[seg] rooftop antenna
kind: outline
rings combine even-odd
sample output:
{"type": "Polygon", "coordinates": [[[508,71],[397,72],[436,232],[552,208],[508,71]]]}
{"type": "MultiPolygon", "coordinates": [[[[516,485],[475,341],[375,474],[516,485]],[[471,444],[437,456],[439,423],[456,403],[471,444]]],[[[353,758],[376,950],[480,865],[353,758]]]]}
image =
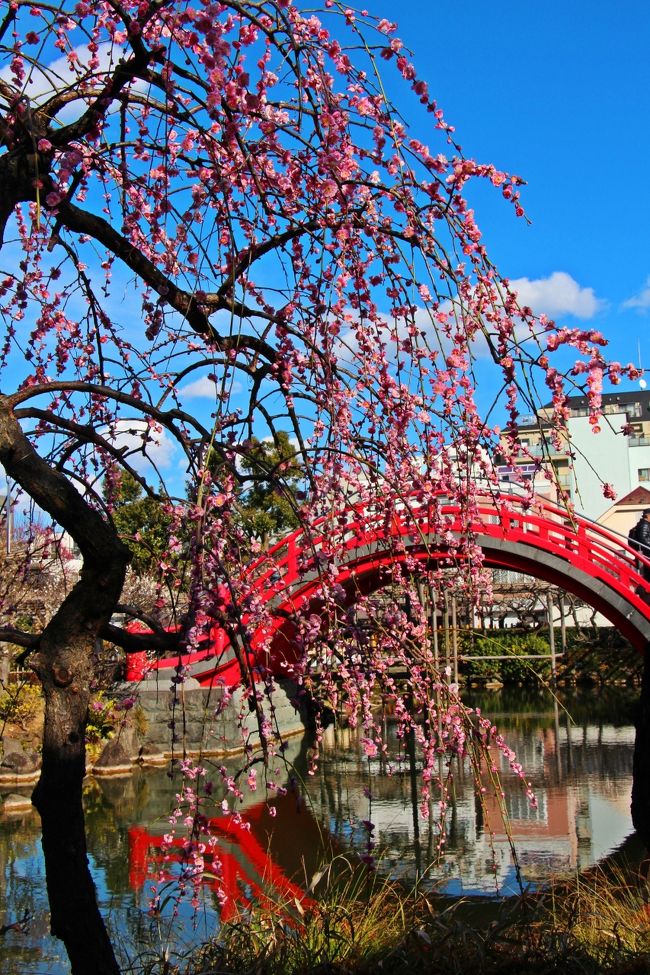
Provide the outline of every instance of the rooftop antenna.
{"type": "MultiPolygon", "coordinates": [[[[639,366],[639,370],[643,373],[644,371],[642,365],[640,347],[640,342],[641,341],[637,340],[637,350],[639,366]]],[[[647,387],[647,383],[642,374],[639,380],[639,386],[642,391],[647,387]]]]}

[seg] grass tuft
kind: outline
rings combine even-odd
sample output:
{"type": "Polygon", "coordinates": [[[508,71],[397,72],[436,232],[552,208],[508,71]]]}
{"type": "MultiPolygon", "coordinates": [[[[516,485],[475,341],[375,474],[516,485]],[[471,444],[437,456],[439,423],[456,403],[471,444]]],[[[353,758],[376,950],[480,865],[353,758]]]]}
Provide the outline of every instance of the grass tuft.
{"type": "Polygon", "coordinates": [[[400,885],[352,867],[347,861],[337,860],[322,874],[316,887],[317,901],[261,904],[243,911],[221,928],[219,935],[193,952],[186,960],[170,966],[169,961],[147,968],[148,975],[367,975],[384,972],[390,975],[534,975],[650,975],[650,914],[644,899],[645,886],[630,872],[593,869],[571,881],[559,881],[542,893],[509,899],[498,905],[468,899],[452,902],[431,894],[405,892],[400,885]]]}

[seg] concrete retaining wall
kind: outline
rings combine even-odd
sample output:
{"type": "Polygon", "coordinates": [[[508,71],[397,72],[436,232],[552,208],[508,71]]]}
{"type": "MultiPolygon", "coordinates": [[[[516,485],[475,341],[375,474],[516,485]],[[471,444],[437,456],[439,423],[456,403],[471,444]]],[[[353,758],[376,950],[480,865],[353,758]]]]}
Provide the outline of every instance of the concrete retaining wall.
{"type": "MultiPolygon", "coordinates": [[[[255,747],[260,741],[258,721],[250,691],[238,687],[231,693],[221,687],[203,688],[192,678],[181,684],[171,684],[169,680],[153,676],[136,684],[122,683],[112,693],[117,698],[135,697],[134,707],[125,712],[126,719],[122,728],[108,744],[93,767],[94,775],[115,774],[129,770],[134,762],[146,764],[163,764],[171,758],[192,755],[218,756],[241,752],[246,740],[255,747]]],[[[298,701],[296,685],[291,681],[278,681],[270,696],[263,685],[255,686],[258,703],[271,735],[275,734],[282,738],[304,733],[309,723],[307,705],[298,701]]]]}

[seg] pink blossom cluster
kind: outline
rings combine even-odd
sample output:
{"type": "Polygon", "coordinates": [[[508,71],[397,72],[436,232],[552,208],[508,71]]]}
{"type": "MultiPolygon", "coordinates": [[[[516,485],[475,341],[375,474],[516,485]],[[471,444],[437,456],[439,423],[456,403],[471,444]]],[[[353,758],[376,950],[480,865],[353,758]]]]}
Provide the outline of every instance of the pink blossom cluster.
{"type": "MultiPolygon", "coordinates": [[[[189,673],[183,659],[223,630],[247,691],[239,700],[245,774],[238,780],[220,773],[217,788],[200,792],[204,770],[187,765],[174,823],[188,828],[188,883],[201,872],[206,804],[235,810],[245,788],[275,795],[281,786],[282,743],[274,710],[275,676],[280,672],[321,702],[313,760],[317,762],[326,711],[359,728],[368,761],[386,757],[376,702],[393,709],[403,742],[413,736],[422,759],[422,806],[437,796],[442,823],[450,785],[437,771],[440,757],[470,756],[480,782],[478,748],[497,747],[525,786],[524,774],[503,742],[461,702],[431,642],[428,610],[418,579],[439,602],[452,589],[476,606],[489,589],[476,532],[480,496],[498,490],[495,457],[507,465],[523,456],[518,434],[522,396],[527,411],[550,394],[555,444],[565,437],[569,393],[582,383],[594,431],[598,429],[603,383],[638,373],[606,359],[602,334],[563,327],[524,307],[490,260],[468,187],[485,183],[523,218],[522,179],[464,155],[447,120],[390,22],[328,0],[320,17],[289,0],[123,0],[61,0],[57,3],[13,4],[0,41],[0,164],[7,176],[0,213],[1,268],[0,419],[13,418],[51,474],[109,525],[118,523],[120,473],[125,472],[167,518],[144,605],[114,605],[183,657],[175,679],[180,690],[189,673]],[[286,544],[245,526],[246,501],[270,483],[273,504],[301,526],[303,543],[294,571],[311,595],[277,624],[273,598],[286,590],[286,544]],[[381,599],[340,572],[370,530],[384,556],[381,599]],[[285,462],[249,469],[255,441],[274,443],[287,432],[304,475],[300,493],[289,482],[285,462]],[[388,98],[391,82],[405,88],[431,119],[430,144],[410,129],[388,98]],[[479,410],[474,367],[479,357],[501,395],[504,423],[479,410]],[[414,555],[409,540],[425,532],[445,557],[414,555]],[[450,500],[462,511],[460,532],[444,512],[450,500]],[[263,785],[255,763],[259,757],[270,772],[263,785]],[[253,713],[258,734],[251,735],[246,715],[253,713]]],[[[54,521],[66,514],[32,485],[54,521]]],[[[235,695],[226,690],[212,712],[234,704],[235,695]]],[[[0,600],[18,620],[17,603],[8,592],[0,600]]],[[[130,541],[144,543],[147,526],[139,526],[130,541]]],[[[16,454],[0,441],[7,464],[16,454]]]]}

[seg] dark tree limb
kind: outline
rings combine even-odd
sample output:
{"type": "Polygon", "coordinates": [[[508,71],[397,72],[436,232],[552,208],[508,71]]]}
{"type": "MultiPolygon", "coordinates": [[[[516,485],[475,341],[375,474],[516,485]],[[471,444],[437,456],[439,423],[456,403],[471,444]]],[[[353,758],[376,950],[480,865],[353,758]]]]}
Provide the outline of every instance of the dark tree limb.
{"type": "Polygon", "coordinates": [[[645,648],[642,684],[636,719],[636,731],[633,762],[633,779],[631,809],[633,825],[645,845],[646,849],[650,854],[650,645],[645,648]]]}
{"type": "Polygon", "coordinates": [[[29,663],[42,683],[45,700],[45,717],[41,776],[32,797],[41,818],[52,933],[64,942],[71,961],[73,975],[119,975],[119,969],[97,903],[94,885],[88,866],[82,799],[82,784],[85,773],[85,727],[90,694],[93,652],[97,636],[108,623],[118,601],[130,555],[111,527],[89,506],[69,481],[37,454],[21,428],[6,397],[0,395],[0,460],[9,476],[75,540],[84,558],[80,578],[38,638],[29,663]]]}

